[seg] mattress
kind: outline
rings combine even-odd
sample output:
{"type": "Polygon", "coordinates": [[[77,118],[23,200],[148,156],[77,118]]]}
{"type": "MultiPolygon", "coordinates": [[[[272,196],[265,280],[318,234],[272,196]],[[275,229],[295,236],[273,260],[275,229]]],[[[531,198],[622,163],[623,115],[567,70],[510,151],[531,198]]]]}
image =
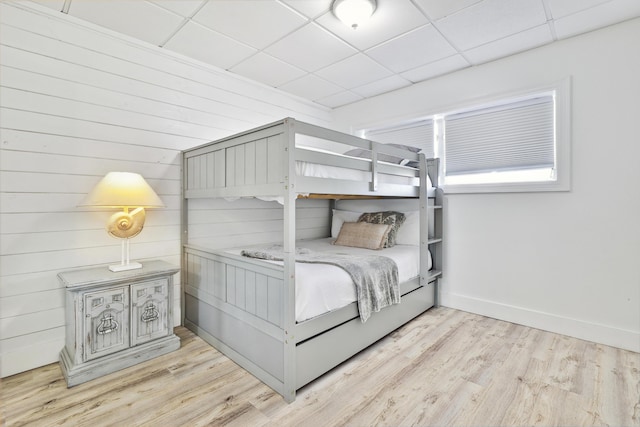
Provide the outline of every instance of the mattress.
{"type": "MultiPolygon", "coordinates": [[[[299,176],[332,179],[337,179],[361,182],[371,182],[371,172],[346,168],[337,166],[330,166],[306,161],[296,160],[296,175],[299,176]]],[[[394,184],[412,186],[419,186],[420,177],[410,177],[378,172],[378,183],[394,184]]],[[[331,155],[352,158],[353,157],[314,147],[296,147],[299,149],[331,154],[331,155]]],[[[284,198],[281,196],[256,196],[258,199],[266,201],[275,201],[282,205],[284,204],[284,198]]],[[[435,197],[435,188],[432,184],[428,175],[427,177],[427,197],[435,197]]],[[[415,169],[407,166],[401,166],[397,164],[385,162],[380,162],[399,168],[405,168],[411,171],[415,171],[415,169]]],[[[239,197],[225,197],[226,200],[237,200],[239,197]]],[[[371,161],[370,159],[364,159],[360,158],[360,160],[371,161]]],[[[306,193],[299,193],[306,196],[306,193]]]]}
{"type": "MultiPolygon", "coordinates": [[[[371,172],[321,164],[305,161],[297,161],[296,162],[296,173],[298,176],[339,179],[362,182],[367,182],[371,180],[371,172]]],[[[382,173],[378,173],[378,182],[383,183],[404,185],[419,186],[419,177],[411,177],[382,173]]],[[[306,150],[324,152],[337,156],[341,156],[351,158],[351,156],[347,156],[315,148],[301,147],[297,147],[306,150]]],[[[427,193],[429,197],[432,197],[435,191],[428,176],[428,186],[427,193]]],[[[384,162],[379,162],[398,168],[407,168],[407,170],[415,171],[415,169],[407,166],[401,166],[397,164],[384,162]]],[[[359,159],[371,162],[370,159],[359,159]]]]}
{"type": "MultiPolygon", "coordinates": [[[[296,263],[296,321],[301,322],[336,309],[343,307],[357,300],[355,286],[348,273],[342,269],[336,266],[324,264],[296,263]]],[[[380,250],[372,250],[332,245],[333,237],[315,240],[299,241],[296,246],[307,248],[316,252],[321,252],[360,255],[377,255],[386,256],[394,260],[398,267],[399,279],[401,283],[409,280],[419,275],[420,264],[419,247],[412,245],[397,245],[393,247],[380,250]]],[[[239,255],[241,250],[246,248],[228,249],[228,252],[239,255]]],[[[264,261],[274,263],[282,265],[282,262],[272,261],[264,261]]]]}
{"type": "MultiPolygon", "coordinates": [[[[296,161],[296,173],[300,176],[324,178],[329,178],[365,182],[371,180],[371,172],[326,165],[301,161],[296,161]]],[[[386,183],[419,186],[419,178],[415,177],[409,177],[380,173],[378,173],[379,182],[386,183]]],[[[402,166],[394,165],[393,166],[401,167],[402,166]]]]}

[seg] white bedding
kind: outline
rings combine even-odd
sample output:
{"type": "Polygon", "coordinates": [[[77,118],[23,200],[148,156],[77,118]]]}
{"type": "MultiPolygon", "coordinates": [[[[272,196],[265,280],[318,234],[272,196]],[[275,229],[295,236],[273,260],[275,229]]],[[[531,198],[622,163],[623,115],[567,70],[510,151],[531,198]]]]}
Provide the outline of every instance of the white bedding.
{"type": "MultiPolygon", "coordinates": [[[[296,171],[297,175],[310,177],[329,178],[348,180],[362,182],[368,182],[371,178],[371,172],[334,166],[320,164],[301,161],[296,161],[296,171]]],[[[378,173],[379,182],[386,183],[419,186],[419,178],[415,177],[409,177],[378,173]]]]}
{"type": "MultiPolygon", "coordinates": [[[[357,300],[355,286],[347,272],[336,266],[324,264],[296,263],[296,321],[300,322],[330,311],[340,308],[357,300]]],[[[299,241],[296,246],[310,249],[317,252],[343,253],[359,255],[377,255],[386,256],[394,260],[398,266],[400,284],[419,275],[419,247],[411,245],[399,245],[381,250],[372,250],[332,245],[333,237],[315,240],[299,241]]],[[[239,255],[241,250],[246,248],[229,249],[228,252],[239,255]]],[[[274,261],[264,261],[279,264],[283,263],[274,261]]],[[[429,270],[431,267],[431,261],[429,261],[429,270]]]]}
{"type": "MultiPolygon", "coordinates": [[[[369,182],[371,179],[371,173],[366,171],[357,170],[333,166],[324,165],[302,161],[296,161],[296,172],[298,176],[325,178],[341,179],[346,180],[362,182],[369,182]]],[[[419,177],[407,177],[403,176],[378,173],[378,181],[382,183],[419,186],[419,177]]],[[[428,182],[427,197],[433,197],[435,190],[432,185],[428,176],[427,178],[428,182]]]]}
{"type": "MultiPolygon", "coordinates": [[[[370,172],[312,163],[301,161],[296,161],[296,172],[298,176],[339,179],[363,182],[369,182],[371,178],[370,172]]],[[[408,177],[379,173],[378,180],[382,183],[419,186],[419,178],[415,177],[408,177]]],[[[256,198],[265,201],[275,201],[283,206],[285,199],[281,196],[256,196],[256,198]]],[[[427,175],[427,197],[435,197],[435,189],[432,185],[429,177],[427,175]]],[[[229,197],[224,199],[231,201],[239,199],[236,197],[229,197]]]]}
{"type": "MultiPolygon", "coordinates": [[[[371,179],[371,172],[321,164],[297,160],[296,163],[296,176],[323,178],[330,178],[361,182],[369,182],[371,179]]],[[[409,177],[382,173],[378,173],[378,182],[382,183],[393,184],[419,186],[419,177],[409,177]]],[[[316,151],[333,155],[351,158],[353,157],[314,147],[298,146],[297,148],[310,151],[316,151]]],[[[266,201],[275,201],[281,204],[285,204],[282,196],[257,196],[256,198],[266,201]]],[[[427,178],[427,197],[435,197],[435,190],[428,175],[427,178]]],[[[400,166],[396,164],[384,162],[379,162],[402,168],[414,169],[407,166],[400,166]]],[[[238,198],[225,198],[228,200],[234,200],[238,198]]],[[[364,159],[360,158],[360,160],[371,161],[370,159],[364,159]]]]}

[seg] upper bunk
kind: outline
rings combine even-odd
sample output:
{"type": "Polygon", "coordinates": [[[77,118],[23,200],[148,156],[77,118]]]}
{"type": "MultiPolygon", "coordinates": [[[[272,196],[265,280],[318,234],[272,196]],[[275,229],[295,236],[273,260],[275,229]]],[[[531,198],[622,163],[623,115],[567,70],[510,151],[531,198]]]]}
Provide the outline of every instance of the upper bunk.
{"type": "Polygon", "coordinates": [[[421,187],[433,192],[432,183],[437,183],[438,164],[436,159],[427,159],[415,150],[398,144],[384,144],[288,118],[225,138],[183,152],[184,198],[224,198],[253,197],[282,201],[285,196],[294,194],[298,197],[346,198],[353,197],[419,197],[421,187]]]}

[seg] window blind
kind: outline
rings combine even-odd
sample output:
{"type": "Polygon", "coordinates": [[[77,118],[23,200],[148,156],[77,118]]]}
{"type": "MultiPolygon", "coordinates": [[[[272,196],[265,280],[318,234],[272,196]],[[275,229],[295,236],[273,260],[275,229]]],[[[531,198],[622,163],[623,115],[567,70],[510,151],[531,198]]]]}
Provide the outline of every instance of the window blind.
{"type": "Polygon", "coordinates": [[[416,147],[421,149],[421,151],[428,158],[434,157],[434,129],[433,120],[428,119],[390,128],[371,130],[366,132],[366,138],[381,143],[392,143],[416,147]]]}
{"type": "Polygon", "coordinates": [[[552,93],[525,100],[503,105],[452,114],[444,117],[444,127],[445,171],[446,175],[457,175],[486,172],[542,168],[554,168],[555,162],[554,99],[552,93]]]}

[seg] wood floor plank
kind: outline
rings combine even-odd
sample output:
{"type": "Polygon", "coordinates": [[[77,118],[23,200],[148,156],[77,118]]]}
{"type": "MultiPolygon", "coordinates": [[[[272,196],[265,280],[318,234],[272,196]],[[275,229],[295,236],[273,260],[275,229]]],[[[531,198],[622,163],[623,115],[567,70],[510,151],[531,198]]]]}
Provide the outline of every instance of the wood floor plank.
{"type": "Polygon", "coordinates": [[[397,406],[405,400],[398,397],[398,390],[410,387],[403,382],[412,379],[417,380],[419,386],[426,383],[419,378],[424,367],[421,361],[429,360],[442,367],[433,356],[449,341],[450,336],[456,333],[456,326],[477,319],[469,320],[464,312],[449,312],[449,322],[443,322],[441,327],[423,328],[422,333],[426,332],[431,338],[426,342],[419,340],[423,344],[418,351],[406,352],[416,340],[414,335],[416,322],[399,329],[393,336],[395,343],[380,342],[375,354],[361,353],[357,360],[352,360],[352,373],[339,384],[339,392],[346,394],[344,398],[357,397],[355,404],[342,405],[335,410],[331,410],[332,418],[337,425],[370,425],[382,419],[396,418],[397,406]]]}
{"type": "Polygon", "coordinates": [[[634,358],[626,351],[605,346],[601,346],[603,350],[599,363],[602,370],[602,387],[610,392],[601,394],[602,402],[599,413],[605,421],[620,425],[640,425],[639,400],[637,395],[640,384],[638,372],[632,365],[638,366],[638,357],[634,358]],[[628,399],[620,399],[619,396],[637,396],[632,406],[628,399]]]}
{"type": "Polygon", "coordinates": [[[179,350],[126,369],[68,389],[58,365],[54,364],[2,379],[0,385],[0,424],[8,426],[188,426],[371,426],[486,425],[505,426],[564,425],[587,426],[640,426],[640,354],[605,346],[447,308],[436,308],[428,311],[298,391],[296,402],[288,404],[276,393],[185,328],[175,328],[182,344],[179,350]]]}
{"type": "MultiPolygon", "coordinates": [[[[463,350],[483,339],[476,332],[483,327],[475,322],[470,323],[475,323],[471,328],[474,333],[465,333],[459,328],[452,328],[415,358],[406,361],[403,367],[388,381],[377,392],[361,409],[358,414],[353,414],[353,425],[384,425],[389,420],[402,420],[412,409],[419,408],[425,404],[416,405],[416,401],[408,392],[417,396],[426,395],[429,401],[449,398],[459,388],[465,385],[466,381],[462,380],[462,375],[454,381],[443,381],[444,377],[448,376],[452,369],[467,368],[467,353],[463,350]]],[[[432,411],[435,405],[427,405],[428,416],[436,416],[432,411]]],[[[348,414],[344,414],[342,418],[349,420],[348,414]]]]}

